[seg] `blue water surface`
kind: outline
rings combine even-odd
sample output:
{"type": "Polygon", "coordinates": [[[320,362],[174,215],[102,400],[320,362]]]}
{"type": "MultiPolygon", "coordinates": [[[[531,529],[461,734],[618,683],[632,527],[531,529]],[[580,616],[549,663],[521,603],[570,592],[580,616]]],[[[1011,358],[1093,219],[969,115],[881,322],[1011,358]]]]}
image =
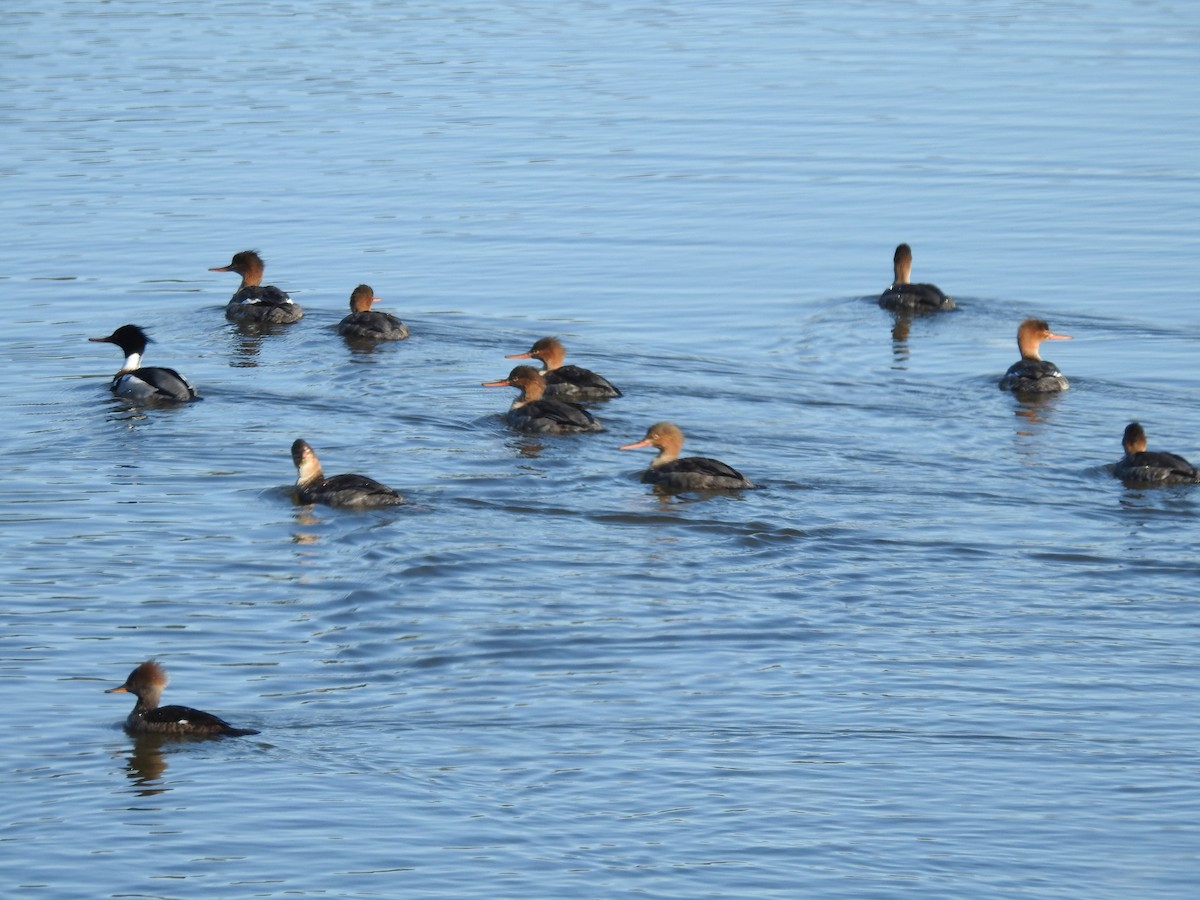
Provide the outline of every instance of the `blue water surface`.
{"type": "Polygon", "coordinates": [[[1196,209],[1200,207],[1200,22],[1186,3],[653,3],[105,2],[51,1],[8,11],[0,43],[0,206],[2,523],[0,861],[7,895],[69,897],[903,897],[1190,898],[1200,875],[1196,489],[1126,487],[1111,474],[1126,423],[1142,421],[1152,444],[1200,461],[1196,209]],[[626,394],[594,409],[607,431],[575,437],[519,436],[501,418],[514,392],[480,388],[544,335],[561,336],[571,362],[601,371],[626,394]],[[201,743],[134,739],[120,729],[130,700],[103,694],[152,656],[174,676],[163,700],[206,708],[260,735],[201,743]],[[649,451],[617,452],[661,419],[679,422],[691,453],[722,458],[761,486],[738,495],[660,495],[638,481],[649,451]],[[183,370],[204,398],[182,408],[134,407],[108,393],[119,352],[87,341],[129,321],[151,332],[147,361],[183,370]],[[366,472],[406,494],[402,508],[362,513],[295,505],[289,445],[310,441],[329,472],[366,472]],[[208,271],[253,246],[307,315],[274,334],[241,331],[222,316],[237,277],[208,271]],[[1074,339],[1044,347],[1072,381],[1066,394],[1030,402],[997,391],[1020,321],[1032,315],[1074,339]],[[935,282],[959,301],[956,312],[908,320],[877,307],[899,242],[913,245],[915,280],[935,282]],[[347,345],[334,330],[362,281],[413,329],[409,340],[372,349],[347,345]]]}

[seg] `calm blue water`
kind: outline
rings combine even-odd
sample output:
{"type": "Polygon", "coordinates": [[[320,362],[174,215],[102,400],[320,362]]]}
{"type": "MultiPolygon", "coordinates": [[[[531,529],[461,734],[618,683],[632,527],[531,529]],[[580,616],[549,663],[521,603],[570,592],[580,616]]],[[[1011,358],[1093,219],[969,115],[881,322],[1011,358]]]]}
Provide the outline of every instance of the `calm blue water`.
{"type": "Polygon", "coordinates": [[[1126,422],[1143,421],[1153,446],[1200,460],[1196,210],[1200,205],[1200,21],[1187,3],[535,3],[77,3],[55,0],[8,12],[0,43],[0,199],[2,520],[0,869],[7,895],[62,897],[1193,897],[1200,871],[1196,490],[1129,490],[1110,476],[1126,422]],[[541,439],[513,435],[501,419],[512,392],[482,388],[538,337],[553,334],[627,393],[597,410],[605,434],[541,439]],[[174,675],[165,700],[209,709],[261,735],[203,743],[135,742],[120,729],[130,701],[102,693],[152,656],[174,675]],[[741,496],[659,497],[636,480],[651,454],[616,452],[662,418],[682,425],[691,452],[723,458],[762,486],[741,496]],[[85,341],[128,321],[152,332],[147,362],[182,369],[205,399],[182,409],[138,409],[108,395],[118,351],[85,341]],[[292,505],[289,445],[304,436],[331,472],[365,471],[407,494],[404,508],[363,514],[292,505]],[[242,335],[222,317],[237,277],[206,271],[251,246],[308,313],[280,334],[242,335]],[[1035,314],[1075,339],[1044,348],[1073,380],[1066,395],[1026,404],[997,391],[1021,319],[1035,314]],[[960,301],[957,313],[904,323],[875,306],[900,240],[915,248],[914,279],[934,281],[960,301]],[[411,340],[362,353],[334,334],[353,286],[365,280],[414,331],[411,340]]]}

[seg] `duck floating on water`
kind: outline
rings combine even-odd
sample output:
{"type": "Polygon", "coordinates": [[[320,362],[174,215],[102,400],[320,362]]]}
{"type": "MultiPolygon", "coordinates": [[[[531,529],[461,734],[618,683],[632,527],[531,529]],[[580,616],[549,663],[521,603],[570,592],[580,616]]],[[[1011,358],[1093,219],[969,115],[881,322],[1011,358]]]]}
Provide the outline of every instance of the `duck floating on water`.
{"type": "Polygon", "coordinates": [[[541,371],[546,383],[546,397],[573,402],[594,402],[620,397],[623,393],[606,379],[591,370],[573,365],[562,365],[565,358],[565,348],[557,337],[545,337],[536,341],[527,353],[507,355],[507,359],[538,359],[543,365],[541,371]]]}
{"type": "Polygon", "coordinates": [[[880,296],[879,305],[885,309],[907,311],[921,311],[952,310],[956,308],[955,301],[933,284],[911,283],[912,251],[908,244],[902,242],[896,249],[894,255],[894,281],[880,296]]]}
{"type": "Polygon", "coordinates": [[[242,736],[258,734],[258,730],[237,728],[215,715],[180,705],[159,706],[160,695],[168,682],[167,673],[157,661],[149,660],[136,667],[121,686],[106,691],[106,693],[130,693],[138,700],[125,721],[125,730],[132,734],[151,734],[185,736],[242,736]]]}
{"type": "Polygon", "coordinates": [[[518,398],[514,400],[505,418],[510,426],[520,431],[551,434],[566,434],[601,431],[604,427],[589,412],[577,405],[556,398],[545,398],[546,384],[544,377],[533,367],[524,365],[513,368],[507,378],[481,383],[486,387],[514,387],[520,391],[518,398]]]}
{"type": "Polygon", "coordinates": [[[306,504],[317,503],[338,507],[364,508],[394,505],[404,503],[403,498],[397,491],[367,476],[356,474],[343,474],[325,477],[319,459],[309,444],[304,439],[296,439],[291,448],[292,458],[297,470],[296,492],[301,502],[306,504]]]}
{"type": "Polygon", "coordinates": [[[409,337],[409,328],[394,315],[372,309],[373,304],[379,302],[381,298],[376,297],[372,288],[365,284],[359,284],[352,293],[349,302],[351,313],[342,319],[338,326],[338,332],[345,337],[358,340],[381,341],[403,340],[409,337]]]}
{"type": "Polygon", "coordinates": [[[112,379],[111,390],[118,396],[139,401],[152,400],[186,402],[196,399],[196,391],[187,379],[174,369],[159,367],[141,367],[141,360],[150,339],[139,326],[128,324],[116,329],[110,336],[89,338],[88,341],[116,344],[126,356],[125,363],[112,379]]]}
{"type": "Polygon", "coordinates": [[[1127,483],[1150,484],[1183,484],[1200,482],[1200,472],[1185,459],[1173,453],[1158,451],[1147,451],[1147,438],[1143,428],[1137,421],[1126,426],[1122,442],[1126,455],[1114,465],[1113,474],[1127,483]]]}
{"type": "Polygon", "coordinates": [[[210,268],[209,271],[234,272],[241,276],[241,283],[224,310],[226,318],[232,321],[269,324],[291,324],[303,317],[303,309],[290,299],[289,295],[274,285],[262,285],[264,262],[256,250],[245,250],[235,254],[227,266],[210,268]]]}
{"type": "Polygon", "coordinates": [[[631,450],[651,446],[659,448],[659,452],[641,478],[642,482],[658,485],[672,490],[726,490],[755,487],[752,483],[739,472],[721,461],[704,457],[678,458],[684,442],[684,435],[678,426],[670,422],[659,422],[650,427],[641,441],[619,447],[620,450],[631,450]]]}
{"type": "Polygon", "coordinates": [[[1047,340],[1070,340],[1072,336],[1053,333],[1045,320],[1027,319],[1018,327],[1017,340],[1022,359],[1010,367],[999,383],[999,389],[1022,394],[1033,394],[1059,392],[1069,389],[1069,382],[1055,364],[1047,360],[1042,360],[1039,354],[1040,343],[1047,340]]]}

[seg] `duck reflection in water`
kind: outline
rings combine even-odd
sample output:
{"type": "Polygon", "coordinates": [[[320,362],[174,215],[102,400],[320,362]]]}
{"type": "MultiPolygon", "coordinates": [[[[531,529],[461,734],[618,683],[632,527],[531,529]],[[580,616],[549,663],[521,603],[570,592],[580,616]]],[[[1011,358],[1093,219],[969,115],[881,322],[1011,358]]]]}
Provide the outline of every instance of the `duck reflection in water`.
{"type": "Polygon", "coordinates": [[[161,784],[164,774],[168,767],[163,748],[166,743],[173,739],[165,735],[144,733],[135,735],[132,749],[128,757],[125,775],[139,789],[138,794],[142,796],[151,796],[167,792],[169,788],[161,784]]]}

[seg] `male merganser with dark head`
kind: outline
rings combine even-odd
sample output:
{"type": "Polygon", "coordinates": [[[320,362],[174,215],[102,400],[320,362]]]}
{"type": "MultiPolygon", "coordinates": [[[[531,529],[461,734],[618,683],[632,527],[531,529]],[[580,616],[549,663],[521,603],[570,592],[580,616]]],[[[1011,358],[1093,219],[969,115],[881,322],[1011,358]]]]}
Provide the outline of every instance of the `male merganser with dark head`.
{"type": "Polygon", "coordinates": [[[685,439],[682,431],[672,422],[659,422],[649,428],[643,440],[617,448],[621,450],[629,450],[652,446],[660,450],[641,479],[643,483],[650,483],[676,490],[718,490],[748,488],[755,486],[735,469],[715,459],[700,457],[678,458],[685,439]]]}
{"type": "Polygon", "coordinates": [[[169,368],[140,366],[141,359],[150,340],[143,330],[134,324],[123,325],[107,337],[88,338],[92,341],[116,344],[126,355],[125,363],[112,379],[111,390],[119,396],[135,400],[159,400],[185,402],[196,399],[196,393],[192,385],[178,372],[169,368]]]}
{"type": "Polygon", "coordinates": [[[299,498],[305,504],[320,503],[332,506],[361,508],[394,505],[404,502],[400,494],[393,489],[369,477],[357,474],[346,474],[324,477],[321,465],[311,446],[301,438],[293,443],[291,450],[293,461],[297,469],[296,491],[299,498]]]}
{"type": "Polygon", "coordinates": [[[574,402],[587,402],[605,400],[621,396],[621,391],[601,376],[587,369],[572,365],[564,366],[565,349],[557,337],[545,337],[536,341],[528,352],[505,356],[510,359],[537,359],[543,363],[541,371],[546,383],[546,397],[574,402]]]}
{"type": "Polygon", "coordinates": [[[1185,459],[1173,453],[1157,451],[1148,453],[1146,435],[1142,426],[1135,421],[1126,427],[1122,442],[1126,454],[1114,467],[1114,475],[1127,483],[1156,484],[1176,484],[1195,483],[1200,481],[1200,472],[1185,459]]]}
{"type": "Polygon", "coordinates": [[[150,660],[143,663],[133,670],[122,686],[108,690],[107,693],[131,693],[137,698],[136,705],[125,721],[125,730],[132,734],[153,734],[187,736],[241,736],[259,734],[257,730],[236,728],[213,714],[178,705],[158,706],[160,696],[168,681],[165,671],[157,661],[150,660]]]}
{"type": "Polygon", "coordinates": [[[1000,389],[1021,393],[1048,393],[1061,391],[1069,389],[1069,382],[1054,363],[1040,359],[1039,346],[1043,340],[1070,340],[1071,336],[1053,333],[1045,320],[1027,319],[1018,327],[1017,340],[1022,359],[1010,367],[999,383],[1000,389]]]}
{"type": "Polygon", "coordinates": [[[388,313],[372,310],[372,305],[382,299],[375,296],[372,287],[361,283],[351,294],[349,303],[351,314],[342,319],[338,326],[338,333],[351,339],[378,341],[403,340],[409,336],[409,329],[395,316],[388,313]]]}
{"type": "Polygon", "coordinates": [[[879,297],[879,306],[892,310],[914,310],[918,311],[951,310],[957,308],[954,300],[946,295],[934,284],[911,283],[909,279],[912,265],[912,254],[910,246],[903,242],[896,249],[894,255],[894,282],[879,297]]]}
{"type": "Polygon", "coordinates": [[[209,271],[232,271],[242,276],[241,284],[225,308],[226,318],[233,321],[272,324],[288,324],[298,321],[303,315],[303,309],[291,300],[290,296],[274,285],[262,285],[264,263],[256,250],[245,250],[235,254],[227,266],[210,268],[209,271]]]}
{"type": "Polygon", "coordinates": [[[546,386],[544,377],[532,366],[518,366],[513,368],[507,378],[483,383],[484,387],[515,387],[521,392],[510,408],[506,417],[510,426],[522,431],[538,433],[561,434],[602,431],[603,427],[590,413],[575,404],[552,398],[543,398],[546,386]]]}

